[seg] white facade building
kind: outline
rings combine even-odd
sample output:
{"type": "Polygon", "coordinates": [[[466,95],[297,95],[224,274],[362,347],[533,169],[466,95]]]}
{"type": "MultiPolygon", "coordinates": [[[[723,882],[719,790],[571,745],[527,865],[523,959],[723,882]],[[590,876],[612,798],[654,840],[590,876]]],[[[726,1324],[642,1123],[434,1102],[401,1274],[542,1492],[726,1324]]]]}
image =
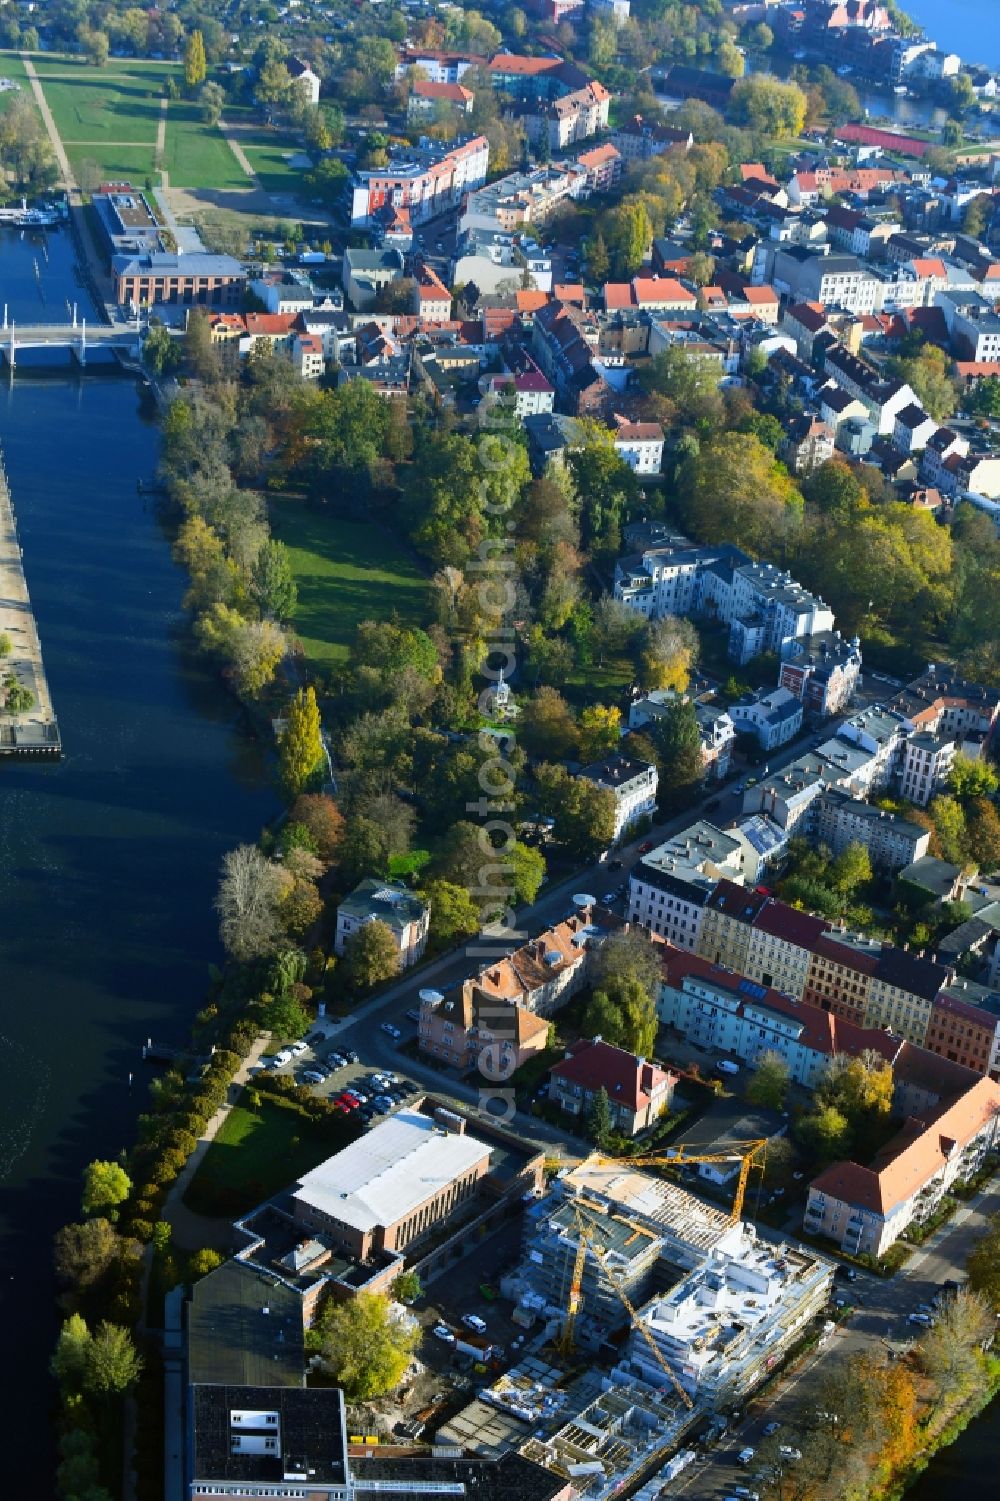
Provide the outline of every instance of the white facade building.
{"type": "Polygon", "coordinates": [[[655,811],[658,780],[657,767],[648,763],[636,761],[622,755],[613,755],[603,761],[583,768],[578,775],[615,794],[615,841],[619,840],[624,833],[641,818],[650,815],[655,811]]]}

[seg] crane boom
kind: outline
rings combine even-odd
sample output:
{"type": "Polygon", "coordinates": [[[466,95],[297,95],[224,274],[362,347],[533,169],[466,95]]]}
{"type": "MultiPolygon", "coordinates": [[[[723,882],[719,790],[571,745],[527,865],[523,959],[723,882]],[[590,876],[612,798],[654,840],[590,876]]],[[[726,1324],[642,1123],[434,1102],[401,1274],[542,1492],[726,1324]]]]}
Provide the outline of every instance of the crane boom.
{"type": "Polygon", "coordinates": [[[730,1216],[734,1223],[741,1219],[750,1169],[756,1166],[763,1170],[767,1139],[763,1138],[736,1144],[731,1148],[716,1152],[690,1152],[683,1144],[666,1148],[660,1153],[639,1155],[632,1158],[615,1158],[599,1155],[597,1159],[601,1165],[611,1165],[623,1167],[659,1166],[740,1161],[740,1169],[734,1201],[730,1216]]]}
{"type": "MultiPolygon", "coordinates": [[[[689,1411],[694,1405],[693,1400],[678,1379],[647,1328],[639,1318],[637,1311],[626,1293],[613,1279],[591,1245],[592,1228],[586,1222],[580,1208],[575,1206],[575,1215],[578,1234],[577,1258],[574,1264],[574,1278],[578,1266],[581,1273],[586,1251],[589,1248],[607,1283],[615,1293],[629,1314],[633,1327],[637,1327],[651,1350],[657,1362],[689,1411]]],[[[564,1332],[564,1340],[568,1332],[572,1341],[571,1331],[575,1324],[575,1310],[568,1316],[564,1332]]],[[[571,1288],[571,1308],[573,1295],[571,1288]]]]}

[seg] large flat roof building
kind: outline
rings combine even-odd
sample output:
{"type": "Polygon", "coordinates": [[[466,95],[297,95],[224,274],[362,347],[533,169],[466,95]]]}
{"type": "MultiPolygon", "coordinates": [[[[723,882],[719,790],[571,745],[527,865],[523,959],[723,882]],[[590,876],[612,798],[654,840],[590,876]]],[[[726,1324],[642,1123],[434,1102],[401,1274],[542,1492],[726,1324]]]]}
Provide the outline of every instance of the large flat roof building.
{"type": "Polygon", "coordinates": [[[311,1501],[346,1501],[351,1492],[343,1395],[339,1388],[316,1388],[197,1384],[190,1388],[190,1433],[188,1495],[192,1498],[217,1498],[237,1496],[309,1497],[311,1501]]]}
{"type": "Polygon", "coordinates": [[[135,255],[117,254],[111,259],[116,301],[120,307],[139,307],[161,304],[215,307],[238,307],[246,284],[246,275],[240,262],[229,255],[149,251],[135,255]]]}
{"type": "Polygon", "coordinates": [[[327,1232],[360,1261],[381,1250],[400,1251],[449,1214],[464,1199],[475,1193],[477,1183],[489,1170],[492,1146],[465,1133],[465,1119],[442,1109],[429,1116],[416,1110],[403,1110],[302,1177],[291,1196],[294,1215],[298,1223],[327,1232]]]}

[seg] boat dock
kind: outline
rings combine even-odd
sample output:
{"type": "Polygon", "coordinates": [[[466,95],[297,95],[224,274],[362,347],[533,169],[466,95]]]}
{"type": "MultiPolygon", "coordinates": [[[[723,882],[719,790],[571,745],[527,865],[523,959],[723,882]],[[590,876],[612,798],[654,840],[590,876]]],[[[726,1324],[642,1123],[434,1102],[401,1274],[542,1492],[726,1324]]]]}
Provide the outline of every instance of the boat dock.
{"type": "Polygon", "coordinates": [[[10,715],[0,702],[0,756],[54,759],[62,755],[61,741],[43,664],[41,648],[24,573],[18,533],[5,470],[0,458],[0,633],[9,637],[13,647],[8,655],[0,659],[0,683],[10,672],[33,694],[34,706],[23,714],[10,715]]]}

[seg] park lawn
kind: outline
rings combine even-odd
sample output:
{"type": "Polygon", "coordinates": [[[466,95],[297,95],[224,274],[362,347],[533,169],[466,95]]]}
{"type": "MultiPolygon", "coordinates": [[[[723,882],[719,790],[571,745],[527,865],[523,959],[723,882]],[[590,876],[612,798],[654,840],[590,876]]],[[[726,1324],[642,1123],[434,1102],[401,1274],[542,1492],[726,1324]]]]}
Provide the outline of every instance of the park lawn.
{"type": "Polygon", "coordinates": [[[302,148],[293,141],[279,137],[266,144],[250,144],[241,136],[239,141],[261,184],[265,191],[273,194],[294,193],[302,190],[302,169],[290,165],[287,158],[300,153],[302,148]]]}
{"type": "Polygon", "coordinates": [[[274,1102],[262,1094],[257,1110],[240,1103],[232,1108],[207,1150],[183,1198],[187,1206],[196,1213],[215,1216],[242,1213],[275,1194],[355,1138],[356,1130],[345,1117],[342,1141],[330,1126],[318,1127],[295,1110],[274,1102]]]}
{"type": "MultiPolygon", "coordinates": [[[[567,699],[577,708],[582,708],[594,703],[615,703],[635,679],[636,671],[634,662],[628,654],[607,656],[602,664],[593,663],[580,667],[574,666],[567,675],[565,683],[559,686],[567,699]]],[[[530,664],[527,670],[527,680],[532,679],[530,664]]]]}
{"type": "Polygon", "coordinates": [[[395,614],[405,624],[427,624],[428,582],[415,563],[391,535],[374,525],[342,520],[308,508],[299,501],[273,501],[270,516],[273,534],[288,546],[299,598],[293,623],[310,668],[319,672],[345,659],[358,621],[370,618],[386,619],[395,614]]]}
{"type": "Polygon", "coordinates": [[[109,144],[100,146],[74,145],[66,146],[67,155],[78,180],[82,175],[86,181],[88,174],[84,164],[94,164],[98,170],[95,175],[104,181],[131,181],[134,185],[142,187],[147,177],[155,179],[154,168],[155,148],[153,144],[133,146],[109,144]]]}
{"type": "Polygon", "coordinates": [[[89,76],[71,80],[62,78],[42,78],[42,87],[57,128],[64,144],[96,142],[120,143],[130,145],[155,142],[160,111],[160,81],[154,78],[108,77],[92,71],[89,76]]]}
{"type": "Polygon", "coordinates": [[[184,101],[171,101],[167,116],[165,153],[162,165],[168,173],[171,187],[214,190],[245,189],[251,184],[217,125],[210,125],[201,119],[197,105],[184,101]]]}

